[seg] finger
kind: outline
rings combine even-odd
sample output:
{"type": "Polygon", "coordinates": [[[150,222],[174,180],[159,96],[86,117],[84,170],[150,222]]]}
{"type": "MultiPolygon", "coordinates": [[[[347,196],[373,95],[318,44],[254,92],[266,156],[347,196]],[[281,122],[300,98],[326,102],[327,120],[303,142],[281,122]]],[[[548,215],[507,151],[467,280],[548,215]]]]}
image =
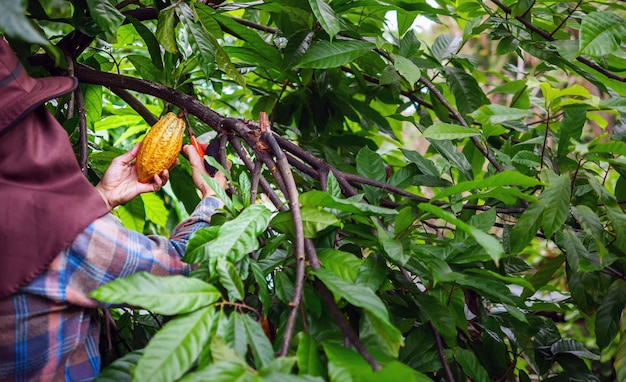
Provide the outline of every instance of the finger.
{"type": "Polygon", "coordinates": [[[151,184],[152,184],[153,191],[159,191],[162,187],[164,183],[161,177],[157,174],[156,173],[153,177],[151,184]]]}
{"type": "Polygon", "coordinates": [[[137,142],[133,147],[132,149],[121,155],[113,159],[113,161],[123,165],[126,165],[133,160],[136,156],[139,149],[141,143],[137,142]]]}
{"type": "Polygon", "coordinates": [[[162,186],[163,186],[168,182],[170,174],[168,170],[164,170],[160,175],[161,183],[162,181],[162,186]]]}

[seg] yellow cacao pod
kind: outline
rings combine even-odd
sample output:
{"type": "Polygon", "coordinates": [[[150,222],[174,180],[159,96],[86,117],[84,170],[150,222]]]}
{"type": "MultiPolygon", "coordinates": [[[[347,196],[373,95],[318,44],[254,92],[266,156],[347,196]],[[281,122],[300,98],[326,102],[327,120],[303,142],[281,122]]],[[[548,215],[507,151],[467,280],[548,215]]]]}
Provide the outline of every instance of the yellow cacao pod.
{"type": "Polygon", "coordinates": [[[136,158],[136,166],[139,181],[143,183],[149,182],[155,174],[159,174],[173,165],[182,147],[183,138],[185,130],[185,123],[183,119],[179,118],[172,112],[169,112],[153,125],[148,131],[141,143],[136,158]]]}

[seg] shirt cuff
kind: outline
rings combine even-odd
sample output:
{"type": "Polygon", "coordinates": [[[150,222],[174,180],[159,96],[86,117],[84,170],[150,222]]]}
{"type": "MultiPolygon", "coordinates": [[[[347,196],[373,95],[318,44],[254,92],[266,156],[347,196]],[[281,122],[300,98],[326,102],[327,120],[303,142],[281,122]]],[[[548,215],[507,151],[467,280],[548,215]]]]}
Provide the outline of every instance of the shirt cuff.
{"type": "Polygon", "coordinates": [[[215,214],[216,210],[222,208],[224,204],[221,200],[212,196],[208,196],[210,197],[203,198],[195,209],[191,216],[201,219],[208,216],[209,217],[214,214],[215,214]]]}

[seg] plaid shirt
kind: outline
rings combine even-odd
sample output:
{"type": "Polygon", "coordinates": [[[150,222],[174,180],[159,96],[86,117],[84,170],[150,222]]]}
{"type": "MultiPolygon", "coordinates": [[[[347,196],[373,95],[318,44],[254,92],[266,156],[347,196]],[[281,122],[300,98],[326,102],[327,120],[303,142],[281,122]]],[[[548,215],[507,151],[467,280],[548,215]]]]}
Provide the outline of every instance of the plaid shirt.
{"type": "Polygon", "coordinates": [[[179,274],[188,274],[192,267],[179,260],[184,254],[187,242],[192,233],[209,225],[210,216],[223,204],[216,198],[204,198],[190,217],[177,226],[169,239],[157,236],[146,236],[123,227],[119,220],[110,213],[94,221],[35,279],[17,293],[0,301],[0,381],[55,381],[59,380],[81,381],[94,379],[100,368],[100,356],[98,351],[99,333],[99,323],[95,316],[97,308],[107,306],[87,297],[92,290],[113,280],[143,271],[158,275],[179,274]]]}

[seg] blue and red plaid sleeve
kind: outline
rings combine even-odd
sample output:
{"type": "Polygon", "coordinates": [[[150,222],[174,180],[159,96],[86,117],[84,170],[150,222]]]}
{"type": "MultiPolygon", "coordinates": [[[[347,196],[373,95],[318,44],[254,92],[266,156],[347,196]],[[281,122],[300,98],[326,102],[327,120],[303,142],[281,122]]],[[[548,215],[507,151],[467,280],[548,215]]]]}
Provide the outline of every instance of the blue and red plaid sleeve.
{"type": "Polygon", "coordinates": [[[191,216],[176,227],[169,238],[154,236],[146,236],[125,228],[117,218],[109,214],[94,221],[53,261],[49,268],[16,294],[0,301],[0,380],[24,381],[29,380],[92,380],[100,369],[100,356],[98,351],[99,325],[95,318],[96,308],[104,305],[87,297],[91,291],[115,279],[144,271],[159,275],[178,274],[188,274],[192,266],[181,261],[188,240],[196,230],[209,226],[211,215],[223,205],[220,200],[210,197],[202,200],[191,216]]]}

